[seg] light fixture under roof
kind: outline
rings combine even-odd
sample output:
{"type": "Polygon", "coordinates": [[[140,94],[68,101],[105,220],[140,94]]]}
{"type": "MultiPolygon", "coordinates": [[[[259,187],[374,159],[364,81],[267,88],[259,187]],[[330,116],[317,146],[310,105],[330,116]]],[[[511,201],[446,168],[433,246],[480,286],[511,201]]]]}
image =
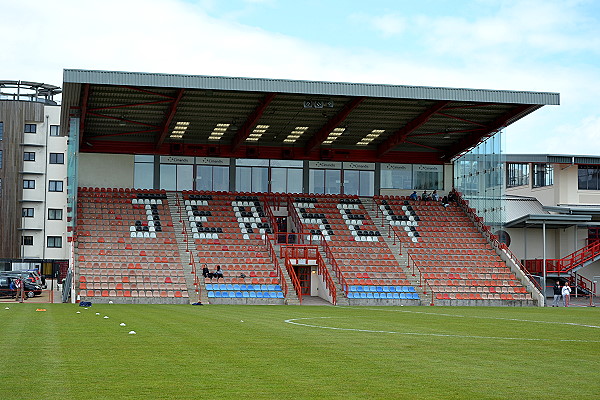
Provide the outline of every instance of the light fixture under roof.
{"type": "Polygon", "coordinates": [[[369,144],[383,133],[385,132],[385,130],[379,129],[373,129],[371,132],[364,137],[358,142],[355,144],[363,146],[369,144]]]}
{"type": "Polygon", "coordinates": [[[230,124],[226,123],[217,123],[215,127],[208,138],[210,140],[220,140],[227,130],[229,128],[230,124]]]}
{"type": "Polygon", "coordinates": [[[346,127],[335,127],[329,134],[325,141],[323,141],[323,144],[330,144],[340,136],[346,131],[346,127]]]}
{"type": "Polygon", "coordinates": [[[257,125],[248,136],[245,141],[258,141],[261,136],[266,132],[269,127],[269,125],[257,125]]]}
{"type": "Polygon", "coordinates": [[[181,139],[185,133],[190,123],[189,121],[177,121],[170,135],[170,138],[177,139],[181,139]]]}
{"type": "Polygon", "coordinates": [[[293,143],[297,141],[306,131],[310,127],[304,126],[296,126],[288,135],[283,141],[285,143],[293,143]]]}

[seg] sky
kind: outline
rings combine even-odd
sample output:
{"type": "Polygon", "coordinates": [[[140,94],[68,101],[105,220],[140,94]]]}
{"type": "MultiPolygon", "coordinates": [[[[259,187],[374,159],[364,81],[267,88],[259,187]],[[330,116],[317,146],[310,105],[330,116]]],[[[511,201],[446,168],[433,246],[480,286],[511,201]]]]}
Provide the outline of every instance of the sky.
{"type": "Polygon", "coordinates": [[[63,68],[330,81],[548,92],[560,92],[561,106],[546,106],[505,129],[505,152],[510,153],[600,155],[600,0],[410,0],[121,0],[86,1],[78,0],[0,0],[0,80],[22,80],[42,82],[61,86],[63,68]]]}

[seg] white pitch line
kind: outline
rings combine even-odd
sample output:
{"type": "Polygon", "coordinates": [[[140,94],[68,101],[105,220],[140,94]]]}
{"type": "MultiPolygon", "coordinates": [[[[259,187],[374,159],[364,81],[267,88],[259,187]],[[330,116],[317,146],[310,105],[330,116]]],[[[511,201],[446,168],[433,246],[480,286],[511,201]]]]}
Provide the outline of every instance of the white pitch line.
{"type": "Polygon", "coordinates": [[[591,340],[569,339],[557,339],[535,338],[503,337],[488,336],[468,335],[442,334],[429,333],[409,332],[388,331],[382,330],[373,330],[353,328],[347,328],[333,327],[296,322],[302,320],[322,319],[339,318],[337,317],[309,317],[307,318],[295,318],[286,320],[283,322],[295,325],[314,328],[334,330],[373,333],[379,333],[394,334],[414,336],[454,337],[455,338],[478,339],[506,340],[515,341],[532,341],[555,342],[567,342],[590,343],[600,343],[600,341],[591,340]]]}
{"type": "Polygon", "coordinates": [[[397,310],[364,308],[348,307],[339,307],[341,308],[366,309],[374,311],[395,312],[421,314],[462,318],[484,319],[499,320],[522,322],[538,323],[545,324],[552,324],[565,325],[576,326],[600,329],[600,326],[574,323],[570,322],[550,321],[529,320],[513,318],[492,317],[480,316],[471,316],[456,314],[437,313],[416,311],[404,310],[397,310]]]}

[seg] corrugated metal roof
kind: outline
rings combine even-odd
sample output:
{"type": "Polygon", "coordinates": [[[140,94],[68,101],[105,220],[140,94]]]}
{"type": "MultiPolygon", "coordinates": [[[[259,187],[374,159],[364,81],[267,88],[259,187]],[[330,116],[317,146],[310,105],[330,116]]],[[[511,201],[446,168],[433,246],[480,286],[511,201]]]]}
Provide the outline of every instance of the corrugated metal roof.
{"type": "Polygon", "coordinates": [[[506,162],[517,163],[549,163],[572,164],[570,163],[579,164],[600,164],[600,156],[568,155],[537,154],[505,154],[506,162]]]}
{"type": "Polygon", "coordinates": [[[520,104],[559,105],[559,93],[473,89],[373,84],[273,79],[170,74],[65,69],[63,76],[64,83],[80,83],[181,88],[267,92],[351,96],[358,96],[411,99],[465,101],[520,104]]]}
{"type": "Polygon", "coordinates": [[[536,198],[529,197],[508,196],[504,198],[505,202],[505,217],[507,222],[513,221],[526,215],[535,214],[550,214],[544,210],[542,205],[536,198]]]}

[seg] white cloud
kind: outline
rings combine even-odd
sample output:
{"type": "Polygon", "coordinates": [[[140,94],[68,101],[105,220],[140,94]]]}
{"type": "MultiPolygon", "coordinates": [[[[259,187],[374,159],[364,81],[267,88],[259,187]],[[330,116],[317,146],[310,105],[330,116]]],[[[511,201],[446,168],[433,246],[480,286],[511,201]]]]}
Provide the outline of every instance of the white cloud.
{"type": "Polygon", "coordinates": [[[397,14],[384,14],[386,15],[373,16],[362,13],[354,13],[349,16],[349,20],[357,24],[363,24],[372,30],[387,38],[400,35],[405,32],[407,24],[405,18],[397,14]]]}

